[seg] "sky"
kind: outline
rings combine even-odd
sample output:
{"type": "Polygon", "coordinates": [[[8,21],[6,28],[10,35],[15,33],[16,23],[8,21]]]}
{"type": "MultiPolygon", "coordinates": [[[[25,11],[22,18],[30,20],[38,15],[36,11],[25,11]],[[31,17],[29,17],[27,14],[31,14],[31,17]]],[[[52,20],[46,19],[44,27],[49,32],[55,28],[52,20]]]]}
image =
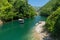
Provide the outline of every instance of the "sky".
{"type": "Polygon", "coordinates": [[[46,4],[49,0],[28,0],[28,3],[32,5],[32,6],[41,7],[46,4]]]}

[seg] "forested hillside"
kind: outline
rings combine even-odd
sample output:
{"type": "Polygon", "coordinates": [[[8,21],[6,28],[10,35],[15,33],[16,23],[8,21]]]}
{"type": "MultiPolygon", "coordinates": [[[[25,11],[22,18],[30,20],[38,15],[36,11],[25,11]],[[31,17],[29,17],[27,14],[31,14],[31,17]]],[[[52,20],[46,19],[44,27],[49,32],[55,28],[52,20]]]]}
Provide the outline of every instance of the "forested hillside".
{"type": "Polygon", "coordinates": [[[47,31],[51,33],[51,35],[54,39],[55,40],[60,40],[60,0],[50,0],[47,4],[40,9],[40,15],[44,16],[48,16],[48,18],[47,18],[45,27],[47,30],[47,31]]]}
{"type": "Polygon", "coordinates": [[[35,11],[33,7],[29,4],[28,5],[28,0],[0,0],[0,20],[6,21],[10,21],[14,19],[23,18],[24,18],[27,17],[25,18],[29,17],[33,17],[35,15],[35,11]]]}
{"type": "Polygon", "coordinates": [[[56,11],[56,10],[60,5],[60,0],[50,0],[48,3],[39,9],[41,11],[39,11],[41,16],[50,16],[48,15],[52,14],[52,12],[56,11]]]}
{"type": "Polygon", "coordinates": [[[53,38],[56,38],[60,40],[60,6],[56,11],[52,13],[53,14],[49,16],[47,20],[46,27],[50,33],[51,33],[53,38]]]}

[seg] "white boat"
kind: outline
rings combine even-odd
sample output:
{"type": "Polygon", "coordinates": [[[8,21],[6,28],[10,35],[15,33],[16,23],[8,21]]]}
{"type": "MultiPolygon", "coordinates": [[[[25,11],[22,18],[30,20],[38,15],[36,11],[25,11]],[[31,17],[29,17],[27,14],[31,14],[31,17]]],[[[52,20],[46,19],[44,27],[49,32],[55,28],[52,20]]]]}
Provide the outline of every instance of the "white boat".
{"type": "Polygon", "coordinates": [[[24,23],[24,19],[18,19],[20,23],[24,23]]]}

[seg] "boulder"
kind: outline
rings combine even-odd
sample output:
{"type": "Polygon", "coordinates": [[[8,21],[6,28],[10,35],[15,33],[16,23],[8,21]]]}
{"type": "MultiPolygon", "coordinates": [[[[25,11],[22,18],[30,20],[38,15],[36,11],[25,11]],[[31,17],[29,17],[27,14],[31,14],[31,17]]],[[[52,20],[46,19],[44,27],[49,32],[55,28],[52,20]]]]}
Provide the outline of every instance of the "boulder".
{"type": "Polygon", "coordinates": [[[2,22],[4,21],[0,20],[0,25],[4,23],[2,22]]]}

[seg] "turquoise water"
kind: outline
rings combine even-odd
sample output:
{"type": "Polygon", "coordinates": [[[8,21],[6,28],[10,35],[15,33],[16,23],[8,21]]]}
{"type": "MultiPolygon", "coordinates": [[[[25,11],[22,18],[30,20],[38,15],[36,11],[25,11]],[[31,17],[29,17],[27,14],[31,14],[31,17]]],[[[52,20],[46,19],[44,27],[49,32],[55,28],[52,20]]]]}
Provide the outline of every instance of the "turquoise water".
{"type": "Polygon", "coordinates": [[[33,29],[36,23],[37,23],[42,20],[42,21],[47,19],[46,18],[46,17],[37,16],[33,18],[31,18],[25,19],[25,20],[24,24],[20,24],[18,20],[14,20],[16,21],[6,23],[0,26],[0,40],[29,40],[29,35],[33,34],[31,32],[33,29]]]}

